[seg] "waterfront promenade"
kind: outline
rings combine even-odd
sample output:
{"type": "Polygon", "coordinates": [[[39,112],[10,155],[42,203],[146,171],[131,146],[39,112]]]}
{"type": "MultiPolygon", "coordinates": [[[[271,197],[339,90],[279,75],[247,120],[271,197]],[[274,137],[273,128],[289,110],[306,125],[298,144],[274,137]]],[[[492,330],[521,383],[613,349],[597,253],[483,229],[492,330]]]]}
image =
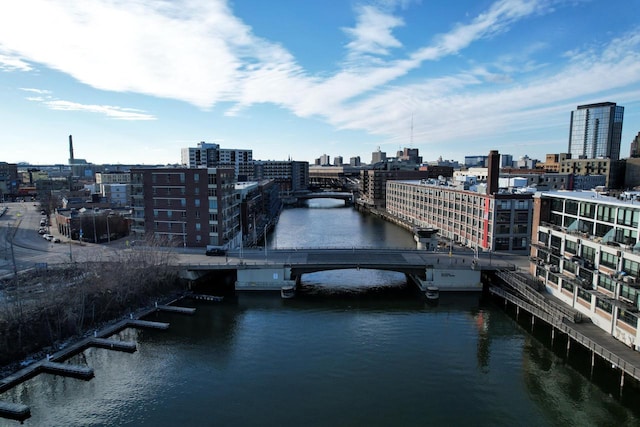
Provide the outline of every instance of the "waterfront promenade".
{"type": "Polygon", "coordinates": [[[556,333],[564,334],[567,340],[566,347],[566,357],[570,353],[572,343],[580,345],[589,351],[591,355],[591,375],[596,363],[596,356],[610,364],[613,369],[620,370],[620,393],[623,388],[626,375],[640,384],[640,353],[621,342],[583,316],[578,312],[550,294],[544,291],[540,291],[538,283],[533,276],[524,271],[498,271],[496,275],[502,280],[502,287],[496,284],[489,286],[489,292],[493,295],[502,299],[506,308],[509,303],[516,306],[516,318],[521,310],[527,312],[531,317],[531,327],[533,328],[536,322],[543,322],[550,326],[552,346],[556,333]]]}

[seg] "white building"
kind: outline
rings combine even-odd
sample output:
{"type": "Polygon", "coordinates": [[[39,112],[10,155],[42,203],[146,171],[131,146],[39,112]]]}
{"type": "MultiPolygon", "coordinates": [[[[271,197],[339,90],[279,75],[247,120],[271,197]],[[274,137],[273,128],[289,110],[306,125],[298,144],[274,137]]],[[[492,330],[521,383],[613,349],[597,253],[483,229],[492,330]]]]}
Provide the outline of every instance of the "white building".
{"type": "Polygon", "coordinates": [[[640,203],[633,200],[622,200],[601,195],[595,192],[556,191],[537,194],[534,199],[534,219],[532,231],[531,262],[531,273],[542,281],[549,292],[584,315],[588,316],[594,324],[632,348],[638,349],[640,342],[638,331],[638,310],[640,306],[640,245],[638,239],[640,228],[640,203]]]}

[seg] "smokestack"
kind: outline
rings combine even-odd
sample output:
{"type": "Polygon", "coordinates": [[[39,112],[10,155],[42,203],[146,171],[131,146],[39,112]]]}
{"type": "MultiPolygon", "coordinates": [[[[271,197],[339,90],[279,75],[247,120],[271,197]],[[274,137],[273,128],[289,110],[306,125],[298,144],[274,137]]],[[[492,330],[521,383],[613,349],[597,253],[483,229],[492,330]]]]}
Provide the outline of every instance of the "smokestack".
{"type": "Polygon", "coordinates": [[[487,194],[494,194],[498,192],[499,181],[500,163],[500,158],[499,154],[497,150],[491,150],[488,156],[488,166],[487,189],[487,194]]]}
{"type": "Polygon", "coordinates": [[[72,135],[69,135],[69,164],[73,164],[74,162],[74,153],[73,148],[72,135]]]}

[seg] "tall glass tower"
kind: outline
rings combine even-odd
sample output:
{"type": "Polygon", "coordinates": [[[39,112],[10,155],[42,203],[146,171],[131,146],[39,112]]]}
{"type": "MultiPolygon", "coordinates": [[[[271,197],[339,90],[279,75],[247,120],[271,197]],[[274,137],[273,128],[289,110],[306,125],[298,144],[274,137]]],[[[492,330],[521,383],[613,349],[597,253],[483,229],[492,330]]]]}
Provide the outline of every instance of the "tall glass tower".
{"type": "Polygon", "coordinates": [[[618,160],[620,155],[621,138],[624,112],[624,108],[611,102],[605,102],[578,106],[576,110],[571,112],[571,118],[568,151],[573,159],[596,158],[609,158],[613,160],[618,160]]]}

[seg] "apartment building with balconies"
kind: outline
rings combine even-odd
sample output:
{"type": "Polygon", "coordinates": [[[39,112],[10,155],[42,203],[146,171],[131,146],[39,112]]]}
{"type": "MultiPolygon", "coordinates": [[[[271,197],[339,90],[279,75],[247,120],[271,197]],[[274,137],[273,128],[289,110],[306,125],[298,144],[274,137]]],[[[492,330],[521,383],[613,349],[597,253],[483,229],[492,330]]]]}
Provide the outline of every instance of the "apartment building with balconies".
{"type": "Polygon", "coordinates": [[[640,343],[638,316],[640,305],[640,245],[638,241],[640,218],[640,202],[634,200],[635,196],[616,198],[601,195],[594,192],[567,192],[560,191],[538,193],[534,198],[534,214],[530,263],[531,273],[541,281],[549,292],[584,315],[588,316],[595,325],[636,350],[640,343]]]}
{"type": "Polygon", "coordinates": [[[131,170],[131,203],[133,214],[131,231],[135,238],[153,236],[174,245],[189,247],[200,247],[211,246],[228,248],[239,247],[241,237],[239,220],[240,208],[235,196],[235,170],[232,166],[222,168],[136,168],[131,170]]]}

